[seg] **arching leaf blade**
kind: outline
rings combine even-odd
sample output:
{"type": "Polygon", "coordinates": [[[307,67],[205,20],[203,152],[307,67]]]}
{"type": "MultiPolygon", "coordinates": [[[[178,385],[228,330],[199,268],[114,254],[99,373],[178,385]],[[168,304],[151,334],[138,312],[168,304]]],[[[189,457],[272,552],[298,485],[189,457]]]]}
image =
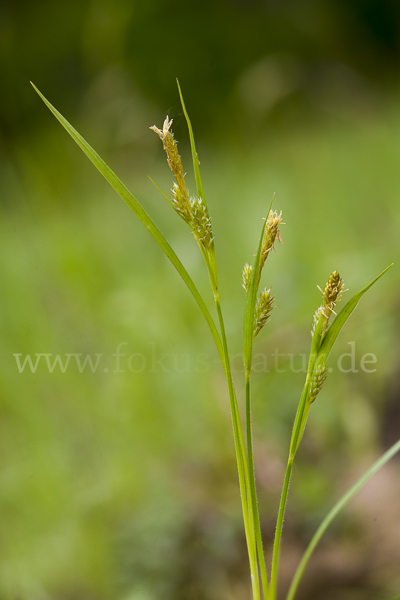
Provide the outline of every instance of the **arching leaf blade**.
{"type": "Polygon", "coordinates": [[[318,357],[318,365],[321,361],[325,363],[328,357],[338,336],[346,322],[357,306],[361,298],[388,270],[393,264],[393,262],[372,281],[360,291],[353,296],[338,315],[328,330],[322,342],[318,357]]]}
{"type": "Polygon", "coordinates": [[[400,439],[384,453],[358,480],[339,500],[329,512],[323,520],[309,544],[297,569],[287,596],[286,600],[293,600],[306,567],[318,543],[329,526],[358,491],[367,483],[369,479],[387,463],[396,453],[400,451],[400,439]]]}
{"type": "Polygon", "coordinates": [[[206,320],[211,332],[223,364],[225,364],[220,337],[218,331],[206,305],[200,293],[180,260],[166,239],[157,227],[151,218],[134,196],[98,154],[74,128],[44,96],[31,81],[32,86],[52,113],[93,164],[139,219],[149,232],[164,252],[174,266],[185,283],[196,301],[206,320]]]}
{"type": "Polygon", "coordinates": [[[185,116],[188,128],[190,140],[194,171],[197,190],[197,195],[202,198],[205,203],[205,199],[204,192],[201,178],[200,173],[198,157],[196,149],[193,131],[190,119],[186,109],[182,93],[179,82],[177,79],[177,84],[181,102],[183,111],[185,116]]]}

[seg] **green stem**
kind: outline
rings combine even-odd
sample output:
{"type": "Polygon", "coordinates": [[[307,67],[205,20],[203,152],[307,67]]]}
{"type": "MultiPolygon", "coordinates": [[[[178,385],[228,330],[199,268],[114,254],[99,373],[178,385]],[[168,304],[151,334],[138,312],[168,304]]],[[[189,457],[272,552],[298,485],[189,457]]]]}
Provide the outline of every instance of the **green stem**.
{"type": "Polygon", "coordinates": [[[284,482],[282,490],[275,534],[273,550],[273,554],[271,576],[271,591],[270,600],[275,600],[276,596],[278,569],[279,565],[279,557],[283,523],[286,506],[290,480],[294,459],[304,431],[310,406],[308,402],[308,391],[316,359],[320,345],[321,335],[321,330],[323,326],[323,317],[321,314],[314,331],[305,384],[302,393],[298,406],[292,432],[289,449],[289,454],[284,482]]]}
{"type": "Polygon", "coordinates": [[[309,384],[309,374],[312,370],[314,359],[310,356],[309,366],[306,381],[299,403],[297,410],[291,438],[289,453],[285,477],[282,490],[278,515],[274,541],[271,577],[271,583],[270,600],[275,600],[276,596],[278,569],[279,565],[279,557],[284,517],[286,506],[290,480],[294,459],[304,428],[306,408],[309,384]]]}
{"type": "Polygon", "coordinates": [[[282,532],[285,511],[289,487],[293,464],[294,456],[289,455],[281,496],[277,521],[274,543],[271,574],[270,593],[270,600],[276,600],[277,581],[280,547],[282,532]]]}
{"type": "Polygon", "coordinates": [[[250,566],[253,596],[253,600],[261,600],[257,558],[257,550],[255,540],[255,532],[254,511],[252,505],[251,482],[245,448],[239,410],[232,377],[225,327],[221,306],[218,285],[218,276],[214,244],[208,253],[199,243],[208,270],[211,286],[213,291],[220,329],[223,357],[222,362],[228,387],[235,448],[239,479],[239,485],[246,538],[250,566]]]}
{"type": "Polygon", "coordinates": [[[263,548],[259,513],[256,489],[256,485],[253,453],[252,432],[251,409],[250,380],[251,373],[246,369],[245,375],[246,397],[246,426],[247,452],[250,480],[251,501],[253,512],[253,518],[255,526],[256,543],[264,598],[268,597],[269,590],[265,559],[263,548]]]}
{"type": "Polygon", "coordinates": [[[389,460],[400,450],[400,439],[370,467],[362,476],[342,497],[325,517],[314,535],[303,556],[294,576],[287,596],[287,600],[293,600],[299,584],[305,569],[315,548],[328,527],[339,513],[350,500],[369,479],[389,460]]]}
{"type": "Polygon", "coordinates": [[[253,600],[261,600],[256,548],[255,541],[255,529],[254,512],[251,491],[251,483],[248,464],[244,452],[244,440],[239,418],[239,412],[233,384],[225,328],[218,289],[215,289],[214,294],[220,327],[222,344],[225,357],[225,371],[228,387],[233,428],[235,449],[236,453],[239,476],[240,491],[245,529],[249,558],[253,596],[253,600]]]}
{"type": "Polygon", "coordinates": [[[290,443],[289,455],[294,458],[300,443],[304,430],[306,422],[308,416],[309,406],[311,406],[307,402],[309,386],[309,376],[307,375],[306,382],[304,386],[297,410],[290,443]]]}

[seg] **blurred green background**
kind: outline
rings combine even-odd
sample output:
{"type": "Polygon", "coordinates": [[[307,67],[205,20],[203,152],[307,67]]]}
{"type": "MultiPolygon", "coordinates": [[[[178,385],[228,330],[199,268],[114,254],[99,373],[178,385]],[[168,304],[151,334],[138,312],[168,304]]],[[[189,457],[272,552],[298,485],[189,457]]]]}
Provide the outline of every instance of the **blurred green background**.
{"type": "MultiPolygon", "coordinates": [[[[338,269],[353,294],[393,261],[396,265],[363,300],[340,337],[330,363],[333,370],[312,411],[293,477],[282,546],[281,599],[310,536],[334,501],[383,450],[400,437],[399,289],[400,169],[400,5],[389,0],[208,0],[198,3],[181,0],[33,2],[5,0],[0,7],[0,191],[1,195],[0,314],[1,390],[0,447],[0,598],[6,600],[248,600],[250,588],[226,387],[208,329],[188,291],[150,236],[67,136],[28,84],[30,79],[99,152],[144,205],[178,253],[212,308],[212,301],[202,259],[188,229],[148,180],[148,174],[167,192],[173,182],[158,138],[147,128],[171,116],[190,187],[194,189],[187,133],[174,79],[179,78],[195,132],[207,199],[212,216],[221,280],[221,291],[239,398],[242,394],[241,338],[244,295],[241,285],[241,268],[254,254],[262,218],[275,191],[275,207],[284,212],[283,243],[268,262],[266,280],[276,297],[273,319],[257,340],[254,379],[255,454],[265,548],[270,551],[291,426],[302,385],[301,354],[309,351],[311,317],[321,298],[315,284],[324,285],[331,271],[338,269]],[[336,362],[353,348],[357,372],[340,373],[336,362]],[[35,364],[38,353],[47,354],[53,373],[42,355],[35,370],[17,368],[29,353],[35,364]],[[359,365],[366,352],[376,355],[375,372],[365,373],[359,365]],[[64,373],[54,357],[72,355],[64,373]],[[93,359],[94,369],[82,365],[87,355],[93,359]]],[[[400,463],[394,459],[357,497],[327,535],[312,560],[298,595],[299,600],[386,600],[400,588],[400,463]]],[[[350,356],[342,364],[350,370],[350,356]]]]}

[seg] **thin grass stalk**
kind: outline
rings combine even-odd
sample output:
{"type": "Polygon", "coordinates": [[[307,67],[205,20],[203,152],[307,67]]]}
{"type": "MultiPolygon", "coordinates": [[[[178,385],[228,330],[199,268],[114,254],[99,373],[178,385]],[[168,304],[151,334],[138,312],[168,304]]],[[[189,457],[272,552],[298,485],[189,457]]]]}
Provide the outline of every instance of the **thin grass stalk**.
{"type": "Polygon", "coordinates": [[[220,303],[220,299],[218,291],[216,291],[215,300],[220,326],[223,349],[226,354],[227,380],[229,393],[236,454],[238,467],[242,460],[244,468],[244,474],[239,473],[242,502],[243,515],[245,523],[246,536],[249,556],[253,596],[254,600],[261,600],[260,587],[257,558],[257,550],[255,540],[255,531],[254,512],[252,504],[251,487],[248,464],[245,453],[243,455],[244,445],[243,435],[239,417],[239,413],[232,378],[223,316],[220,303]],[[246,505],[243,489],[245,490],[247,501],[246,505]],[[246,528],[246,519],[248,523],[246,528]],[[245,481],[242,480],[244,475],[245,481]]]}
{"type": "Polygon", "coordinates": [[[271,573],[271,591],[270,600],[275,600],[276,596],[281,542],[284,518],[286,507],[289,487],[295,455],[302,435],[302,426],[306,409],[309,383],[314,362],[312,355],[310,357],[306,381],[299,403],[292,432],[290,444],[288,460],[281,495],[274,540],[271,573]]]}
{"type": "Polygon", "coordinates": [[[292,471],[294,458],[290,454],[288,461],[281,495],[277,521],[274,541],[271,573],[270,590],[270,600],[276,600],[277,584],[279,562],[280,548],[284,517],[292,471]]]}
{"type": "MultiPolygon", "coordinates": [[[[218,274],[214,242],[212,242],[211,247],[206,250],[200,243],[199,245],[206,263],[216,306],[220,328],[224,355],[225,371],[229,394],[236,456],[239,473],[239,480],[245,531],[249,557],[253,594],[254,600],[260,598],[259,577],[258,573],[256,536],[255,532],[257,526],[254,518],[253,497],[251,490],[251,484],[252,480],[249,471],[248,461],[244,444],[243,434],[238,406],[232,378],[223,315],[221,307],[218,283],[218,274]]],[[[178,79],[177,81],[180,99],[188,127],[197,192],[198,196],[205,202],[205,196],[200,173],[199,164],[191,121],[187,112],[178,79]]]]}
{"type": "Polygon", "coordinates": [[[253,596],[254,600],[261,600],[257,559],[256,530],[256,524],[254,520],[253,498],[251,492],[251,480],[249,469],[248,460],[246,454],[239,410],[232,377],[224,320],[220,301],[220,297],[218,283],[218,277],[214,246],[211,248],[212,256],[210,257],[206,251],[202,251],[209,274],[211,286],[213,291],[216,308],[219,322],[224,358],[224,368],[228,389],[234,438],[235,449],[239,478],[239,483],[245,531],[247,545],[249,557],[252,586],[253,596]]]}
{"type": "Polygon", "coordinates": [[[246,399],[246,430],[247,454],[249,467],[250,483],[251,487],[250,490],[252,501],[253,517],[255,525],[255,533],[258,559],[260,571],[264,599],[267,599],[269,595],[269,588],[265,557],[263,547],[261,531],[261,526],[258,505],[256,487],[255,473],[253,453],[252,428],[250,393],[250,372],[246,371],[245,375],[246,399]]]}
{"type": "MultiPolygon", "coordinates": [[[[400,439],[370,467],[359,479],[342,497],[333,507],[323,520],[315,533],[306,550],[293,578],[286,600],[294,600],[296,592],[307,565],[317,545],[327,529],[332,522],[344,507],[378,470],[384,466],[396,453],[400,451],[400,439]]],[[[400,598],[400,594],[393,599],[400,598]]]]}
{"type": "MultiPolygon", "coordinates": [[[[261,255],[266,223],[263,223],[259,243],[252,270],[251,280],[247,291],[247,295],[244,318],[243,335],[243,355],[245,370],[246,412],[246,424],[247,454],[249,466],[251,503],[253,512],[253,518],[255,525],[255,531],[257,552],[260,569],[264,598],[268,598],[269,594],[269,590],[268,579],[262,541],[260,521],[258,509],[253,451],[250,384],[253,353],[254,327],[254,322],[255,308],[261,272],[261,255]]],[[[274,197],[272,198],[266,221],[269,216],[274,197]]]]}

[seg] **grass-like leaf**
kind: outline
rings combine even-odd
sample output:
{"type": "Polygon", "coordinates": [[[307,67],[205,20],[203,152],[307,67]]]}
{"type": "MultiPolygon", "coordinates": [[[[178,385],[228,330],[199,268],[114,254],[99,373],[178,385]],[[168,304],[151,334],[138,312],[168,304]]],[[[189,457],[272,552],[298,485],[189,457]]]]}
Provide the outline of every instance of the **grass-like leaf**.
{"type": "MultiPolygon", "coordinates": [[[[293,600],[302,576],[314,550],[323,535],[329,526],[342,510],[345,506],[362,487],[366,484],[368,480],[392,458],[396,453],[400,451],[400,439],[372,465],[346,493],[342,497],[329,512],[323,520],[313,537],[309,545],[306,550],[293,579],[286,600],[293,600]]],[[[400,598],[400,594],[393,599],[400,598]]]]}
{"type": "Polygon", "coordinates": [[[198,196],[202,198],[205,203],[204,189],[203,189],[199,166],[199,162],[195,144],[194,136],[192,127],[190,119],[188,114],[186,108],[180,86],[178,79],[177,84],[181,102],[184,114],[186,119],[189,133],[194,171],[197,190],[198,196]]]}
{"type": "Polygon", "coordinates": [[[353,296],[338,315],[328,330],[323,340],[319,354],[319,362],[321,359],[326,362],[336,340],[345,323],[357,306],[361,298],[388,270],[394,264],[392,263],[372,281],[360,291],[353,296]]]}
{"type": "Polygon", "coordinates": [[[112,170],[88,143],[42,94],[32,82],[32,86],[53,114],[93,164],[129,207],[143,224],[164,252],[176,269],[192,294],[205,318],[209,327],[219,353],[222,362],[225,366],[225,359],[220,337],[219,333],[208,309],[200,293],[180,260],[166,239],[159,230],[153,221],[138,201],[112,170]]]}

